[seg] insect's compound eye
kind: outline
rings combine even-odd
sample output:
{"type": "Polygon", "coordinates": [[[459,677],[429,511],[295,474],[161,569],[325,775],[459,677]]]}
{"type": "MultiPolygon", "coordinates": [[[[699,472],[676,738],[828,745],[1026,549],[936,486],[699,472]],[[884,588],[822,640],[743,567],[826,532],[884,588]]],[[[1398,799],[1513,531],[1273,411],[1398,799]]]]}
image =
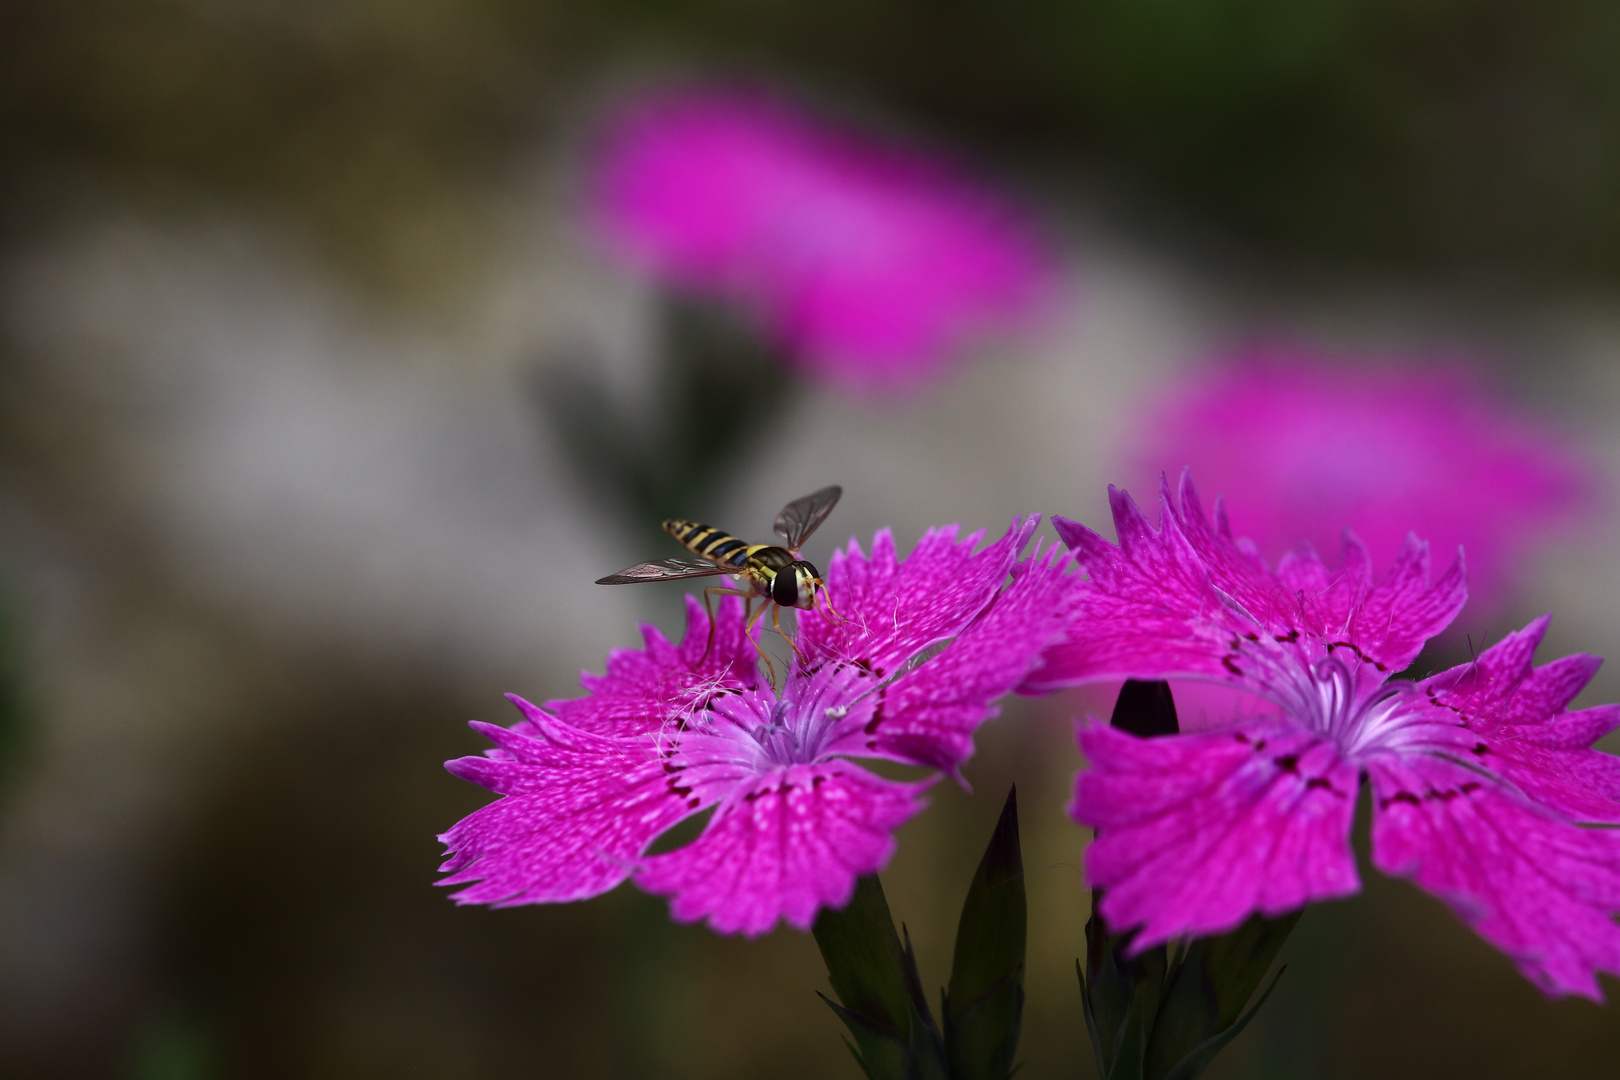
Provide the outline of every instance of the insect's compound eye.
{"type": "Polygon", "coordinates": [[[791,570],[777,573],[772,584],[772,600],[777,604],[784,607],[793,607],[797,605],[799,597],[797,566],[791,570]]]}
{"type": "Polygon", "coordinates": [[[798,606],[807,610],[813,608],[815,595],[821,584],[820,575],[813,565],[801,561],[794,567],[798,596],[798,606]]]}

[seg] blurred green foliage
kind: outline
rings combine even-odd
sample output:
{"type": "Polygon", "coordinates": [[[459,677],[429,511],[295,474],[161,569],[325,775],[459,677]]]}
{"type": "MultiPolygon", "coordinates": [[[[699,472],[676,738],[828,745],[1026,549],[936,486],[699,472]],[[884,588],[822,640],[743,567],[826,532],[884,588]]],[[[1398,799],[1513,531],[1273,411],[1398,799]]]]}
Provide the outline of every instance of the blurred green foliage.
{"type": "Polygon", "coordinates": [[[41,210],[73,210],[80,200],[135,195],[150,209],[173,212],[243,202],[306,226],[355,269],[402,277],[456,254],[479,185],[531,131],[561,69],[553,58],[569,35],[565,8],[516,0],[461,0],[453,4],[405,0],[87,0],[68,5],[46,0],[11,0],[0,6],[0,158],[11,229],[27,229],[42,219],[41,210]]]}
{"type": "Polygon", "coordinates": [[[196,1018],[169,1012],[152,1018],[138,1037],[131,1066],[128,1072],[129,1080],[208,1080],[215,1075],[214,1050],[210,1033],[196,1018]]]}
{"type": "Polygon", "coordinates": [[[1034,0],[1012,6],[983,0],[830,0],[814,5],[768,0],[466,0],[457,4],[240,0],[10,0],[0,11],[0,115],[7,186],[37,198],[12,205],[12,225],[36,219],[38,199],[109,182],[176,197],[253,198],[311,224],[359,265],[441,261],[467,224],[467,196],[536,138],[602,71],[631,70],[640,62],[768,71],[1029,161],[1081,160],[1131,190],[1145,190],[1273,249],[1320,259],[1555,276],[1611,275],[1620,265],[1620,21],[1620,8],[1591,0],[1034,0]]]}
{"type": "MultiPolygon", "coordinates": [[[[9,793],[10,783],[19,766],[28,733],[22,635],[19,631],[14,589],[8,575],[0,579],[0,799],[9,793]]],[[[0,812],[4,810],[4,802],[0,800],[0,812]]]]}
{"type": "Polygon", "coordinates": [[[732,41],[757,41],[817,72],[829,69],[926,114],[959,122],[992,143],[1073,153],[1098,162],[1128,185],[1144,185],[1273,248],[1320,258],[1539,274],[1611,274],[1620,263],[1620,74],[1620,8],[1586,0],[1039,0],[1013,6],[975,0],[760,5],[732,0],[695,0],[705,25],[728,26],[732,41]]]}

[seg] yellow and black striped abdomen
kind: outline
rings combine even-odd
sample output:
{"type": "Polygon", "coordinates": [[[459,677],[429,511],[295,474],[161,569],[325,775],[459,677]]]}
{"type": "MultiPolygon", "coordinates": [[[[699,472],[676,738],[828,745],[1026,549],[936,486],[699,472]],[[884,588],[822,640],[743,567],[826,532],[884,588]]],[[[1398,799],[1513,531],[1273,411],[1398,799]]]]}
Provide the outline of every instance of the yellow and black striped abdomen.
{"type": "Polygon", "coordinates": [[[743,567],[751,545],[715,527],[692,521],[670,519],[663,522],[663,528],[696,555],[726,566],[743,567]]]}

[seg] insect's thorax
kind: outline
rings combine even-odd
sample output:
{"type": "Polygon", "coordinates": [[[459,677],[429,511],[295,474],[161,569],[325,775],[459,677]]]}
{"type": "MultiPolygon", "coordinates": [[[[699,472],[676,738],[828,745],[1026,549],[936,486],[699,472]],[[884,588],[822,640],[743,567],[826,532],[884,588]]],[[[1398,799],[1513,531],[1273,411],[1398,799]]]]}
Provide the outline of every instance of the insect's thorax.
{"type": "Polygon", "coordinates": [[[784,548],[774,545],[750,545],[745,552],[746,560],[750,566],[766,571],[773,575],[792,566],[795,560],[792,554],[784,548]]]}
{"type": "Polygon", "coordinates": [[[794,562],[792,555],[787,550],[776,545],[751,545],[746,549],[743,569],[747,578],[751,581],[757,594],[780,602],[777,594],[787,595],[792,576],[790,570],[794,562]]]}

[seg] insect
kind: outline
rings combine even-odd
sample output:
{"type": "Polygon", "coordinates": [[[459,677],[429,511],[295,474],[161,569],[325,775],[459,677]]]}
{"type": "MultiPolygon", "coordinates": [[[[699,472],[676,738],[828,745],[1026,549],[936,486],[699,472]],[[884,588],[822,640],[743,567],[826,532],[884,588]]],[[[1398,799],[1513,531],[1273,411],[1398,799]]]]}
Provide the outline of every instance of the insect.
{"type": "Polygon", "coordinates": [[[774,531],[782,540],[781,544],[749,544],[716,528],[693,521],[673,519],[663,522],[663,528],[701,559],[674,558],[640,564],[598,580],[596,584],[624,584],[732,574],[741,588],[708,587],[705,591],[705,604],[710,616],[711,644],[713,631],[712,594],[745,596],[749,609],[757,598],[764,601],[757,610],[746,613],[749,630],[769,606],[775,629],[781,635],[780,610],[784,607],[812,610],[825,585],[818,568],[798,556],[802,545],[830,514],[843,492],[834,484],[786,504],[775,520],[774,531]]]}

